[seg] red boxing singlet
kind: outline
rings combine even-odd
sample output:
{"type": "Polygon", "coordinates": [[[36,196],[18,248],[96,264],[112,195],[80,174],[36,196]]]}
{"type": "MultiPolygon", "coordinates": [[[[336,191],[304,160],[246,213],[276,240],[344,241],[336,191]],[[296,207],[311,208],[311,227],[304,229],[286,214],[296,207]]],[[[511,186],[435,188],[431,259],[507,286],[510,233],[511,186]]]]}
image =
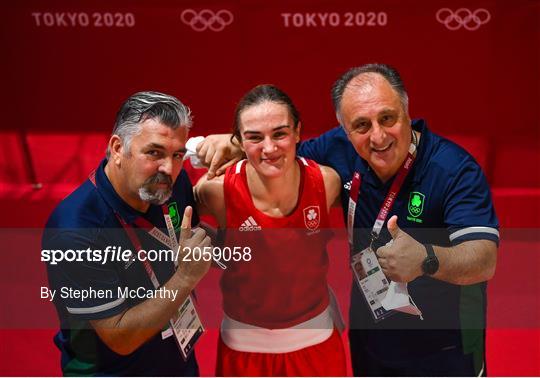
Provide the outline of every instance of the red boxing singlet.
{"type": "Polygon", "coordinates": [[[224,312],[232,319],[255,326],[270,329],[288,328],[313,318],[325,310],[329,304],[327,280],[328,264],[326,245],[330,237],[329,222],[324,184],[320,168],[313,162],[299,157],[297,161],[300,167],[301,177],[297,206],[288,216],[277,218],[266,215],[255,207],[248,187],[245,160],[227,169],[224,181],[224,190],[227,227],[224,246],[232,247],[251,247],[251,261],[229,261],[221,279],[224,312]]]}

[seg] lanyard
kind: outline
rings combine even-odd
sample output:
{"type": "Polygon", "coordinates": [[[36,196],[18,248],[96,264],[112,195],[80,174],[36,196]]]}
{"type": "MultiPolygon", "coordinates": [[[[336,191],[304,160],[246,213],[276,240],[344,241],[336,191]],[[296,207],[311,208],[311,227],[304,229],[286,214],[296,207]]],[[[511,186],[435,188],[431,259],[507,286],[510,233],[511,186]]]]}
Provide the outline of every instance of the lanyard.
{"type": "MultiPolygon", "coordinates": [[[[178,252],[179,246],[169,212],[168,206],[166,204],[162,206],[162,210],[169,236],[165,235],[164,233],[143,217],[138,217],[134,222],[139,228],[143,229],[156,239],[173,250],[178,252]]],[[[158,289],[160,285],[156,275],[151,265],[146,258],[146,252],[143,250],[142,245],[132,226],[129,224],[115,211],[115,215],[126,232],[131,242],[142,258],[143,259],[142,263],[155,289],[158,289]]],[[[96,171],[95,170],[89,174],[89,181],[97,188],[96,178],[95,180],[96,171]]],[[[176,269],[178,265],[178,261],[174,261],[175,267],[176,269]]]]}
{"type": "MultiPolygon", "coordinates": [[[[138,217],[134,222],[135,225],[140,228],[145,230],[151,236],[168,247],[173,251],[178,251],[179,245],[169,213],[168,205],[162,205],[162,210],[168,232],[168,236],[143,217],[138,217]]],[[[175,266],[177,266],[178,262],[175,262],[175,266]]]]}
{"type": "Polygon", "coordinates": [[[115,214],[120,223],[126,232],[130,240],[142,258],[141,262],[155,289],[158,289],[160,285],[156,275],[152,267],[148,261],[146,257],[146,252],[142,249],[142,245],[132,226],[125,222],[123,218],[119,214],[115,212],[115,214]]]}
{"type": "MultiPolygon", "coordinates": [[[[169,324],[161,333],[163,340],[174,334],[178,346],[184,359],[190,354],[194,344],[197,341],[198,335],[204,331],[190,294],[178,309],[177,314],[170,319],[169,324]],[[188,329],[180,328],[185,326],[186,322],[185,318],[186,314],[191,317],[189,321],[188,329]],[[190,329],[194,326],[197,331],[193,334],[189,335],[190,329]],[[186,343],[187,338],[187,345],[183,345],[186,343]]],[[[115,211],[115,214],[141,258],[141,262],[155,289],[159,289],[160,285],[156,275],[151,265],[146,258],[146,252],[142,249],[142,245],[133,227],[129,224],[115,211]]],[[[174,229],[167,205],[163,205],[162,209],[169,233],[169,237],[173,244],[177,246],[177,251],[179,248],[174,229]]],[[[157,230],[166,237],[164,234],[155,227],[146,219],[139,217],[134,221],[135,225],[146,230],[157,230]]],[[[175,267],[178,268],[178,261],[175,261],[175,267]]]]}
{"type": "MultiPolygon", "coordinates": [[[[167,225],[169,236],[167,236],[156,227],[152,225],[149,221],[139,216],[134,222],[136,225],[146,230],[147,232],[158,240],[169,246],[174,251],[178,251],[179,246],[167,205],[163,205],[162,208],[164,218],[167,225]],[[168,243],[164,243],[163,236],[170,242],[168,243]]],[[[155,289],[159,288],[159,282],[150,264],[146,258],[146,252],[142,249],[142,245],[132,226],[126,222],[124,220],[116,211],[115,215],[126,232],[130,240],[142,258],[142,263],[155,289]]],[[[176,269],[178,265],[178,261],[174,261],[175,267],[176,269]]]]}
{"type": "MultiPolygon", "coordinates": [[[[400,190],[407,175],[410,171],[415,158],[414,154],[416,150],[416,145],[411,142],[407,156],[399,170],[383,203],[380,209],[371,232],[371,243],[377,239],[378,239],[384,223],[394,204],[400,190]]],[[[360,192],[361,178],[359,173],[355,171],[351,185],[348,208],[347,224],[348,234],[348,239],[351,250],[354,250],[353,239],[354,219],[358,197],[360,192]]]]}
{"type": "MultiPolygon", "coordinates": [[[[185,361],[193,350],[194,345],[204,329],[190,295],[189,295],[178,309],[176,313],[169,321],[169,326],[161,332],[162,339],[165,339],[174,334],[177,345],[185,361]]],[[[144,230],[160,242],[179,253],[179,243],[175,233],[173,224],[169,213],[169,209],[167,205],[163,205],[162,208],[163,215],[169,235],[169,237],[143,217],[137,217],[133,223],[138,227],[144,230]]],[[[115,215],[135,248],[147,274],[151,281],[154,289],[159,290],[160,284],[154,271],[146,256],[146,251],[142,249],[142,245],[140,240],[135,231],[134,227],[123,219],[117,211],[114,211],[115,215]]],[[[89,176],[90,181],[97,189],[96,178],[96,173],[94,170],[89,176]]],[[[178,261],[174,261],[175,268],[178,268],[178,261]]]]}

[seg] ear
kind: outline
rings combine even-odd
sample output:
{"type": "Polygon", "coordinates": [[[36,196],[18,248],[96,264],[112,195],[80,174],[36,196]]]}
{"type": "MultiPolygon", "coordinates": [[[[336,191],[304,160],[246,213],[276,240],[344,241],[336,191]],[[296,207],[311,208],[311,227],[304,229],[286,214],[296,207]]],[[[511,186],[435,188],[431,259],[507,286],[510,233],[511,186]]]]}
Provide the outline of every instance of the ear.
{"type": "Polygon", "coordinates": [[[121,138],[117,135],[112,135],[110,139],[108,144],[110,152],[110,161],[114,164],[118,166],[120,165],[121,157],[124,153],[123,148],[123,144],[121,138]]]}
{"type": "Polygon", "coordinates": [[[295,132],[296,134],[295,139],[296,143],[299,143],[301,138],[300,137],[301,133],[301,129],[302,125],[300,121],[299,121],[296,128],[295,132]]]}
{"type": "Polygon", "coordinates": [[[342,121],[340,117],[339,112],[337,112],[335,113],[336,119],[340,125],[342,125],[342,121]]]}

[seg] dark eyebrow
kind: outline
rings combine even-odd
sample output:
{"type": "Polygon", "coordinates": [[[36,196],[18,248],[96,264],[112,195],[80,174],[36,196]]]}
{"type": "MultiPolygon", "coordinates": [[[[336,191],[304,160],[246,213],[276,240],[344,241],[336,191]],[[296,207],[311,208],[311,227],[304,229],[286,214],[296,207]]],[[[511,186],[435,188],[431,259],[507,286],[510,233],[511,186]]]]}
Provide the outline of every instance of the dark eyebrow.
{"type": "Polygon", "coordinates": [[[256,131],[245,130],[243,133],[244,134],[252,134],[256,135],[261,134],[260,132],[256,131]]]}
{"type": "Polygon", "coordinates": [[[155,149],[164,150],[165,148],[164,146],[157,143],[151,143],[143,147],[146,149],[155,149]]]}
{"type": "MultiPolygon", "coordinates": [[[[161,150],[165,150],[165,148],[163,145],[156,143],[150,143],[144,147],[145,150],[156,149],[161,150]]],[[[177,152],[184,153],[188,151],[187,150],[185,147],[179,149],[178,150],[174,152],[177,152]]]]}
{"type": "Polygon", "coordinates": [[[364,117],[359,117],[357,118],[350,124],[354,127],[358,127],[360,122],[366,121],[370,122],[372,121],[368,118],[364,117]]]}
{"type": "MultiPolygon", "coordinates": [[[[376,115],[378,116],[392,114],[399,114],[399,111],[395,109],[391,108],[384,108],[376,115]]],[[[360,122],[366,121],[371,122],[371,120],[367,117],[358,117],[351,123],[352,127],[357,127],[360,122]]]]}
{"type": "Polygon", "coordinates": [[[378,113],[380,114],[397,113],[399,113],[399,111],[395,109],[387,108],[385,108],[378,113]]]}
{"type": "MultiPolygon", "coordinates": [[[[281,125],[272,129],[273,132],[286,128],[290,128],[290,126],[288,125],[281,125]]],[[[261,132],[249,130],[246,130],[242,133],[245,134],[252,134],[256,135],[261,134],[261,132]]]]}

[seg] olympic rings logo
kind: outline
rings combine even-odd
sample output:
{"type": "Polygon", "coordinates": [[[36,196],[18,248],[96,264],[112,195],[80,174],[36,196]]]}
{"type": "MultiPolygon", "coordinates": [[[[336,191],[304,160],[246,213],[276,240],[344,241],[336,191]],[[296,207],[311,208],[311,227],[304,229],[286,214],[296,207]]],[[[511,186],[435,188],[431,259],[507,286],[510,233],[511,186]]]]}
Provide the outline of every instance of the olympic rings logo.
{"type": "Polygon", "coordinates": [[[204,9],[198,12],[192,9],[187,9],[182,12],[181,17],[182,22],[190,27],[195,31],[202,32],[208,29],[215,32],[219,32],[232,23],[234,19],[233,14],[228,10],[220,10],[215,13],[208,9],[204,9]]]}
{"type": "Polygon", "coordinates": [[[436,16],[437,21],[446,26],[450,30],[454,31],[459,29],[462,27],[470,31],[476,30],[482,25],[490,21],[491,17],[489,11],[483,8],[478,9],[473,12],[471,10],[464,8],[459,9],[454,12],[448,8],[442,8],[437,11],[436,16]]]}

